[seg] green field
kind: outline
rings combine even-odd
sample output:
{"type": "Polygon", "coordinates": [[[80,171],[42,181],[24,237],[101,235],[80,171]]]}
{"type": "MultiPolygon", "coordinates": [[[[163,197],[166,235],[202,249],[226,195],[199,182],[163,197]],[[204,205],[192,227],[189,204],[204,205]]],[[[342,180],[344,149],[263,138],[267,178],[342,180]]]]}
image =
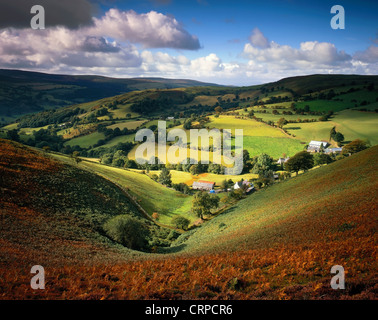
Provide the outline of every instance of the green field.
{"type": "Polygon", "coordinates": [[[346,101],[322,100],[313,100],[311,101],[305,101],[297,102],[296,105],[297,108],[302,108],[302,109],[307,105],[309,106],[311,111],[318,111],[327,112],[331,110],[335,112],[337,112],[345,109],[354,107],[354,103],[353,103],[346,101]]]}
{"type": "Polygon", "coordinates": [[[361,112],[352,110],[345,110],[339,112],[328,121],[324,122],[306,123],[293,123],[287,124],[284,128],[288,130],[290,133],[295,135],[300,140],[308,142],[312,140],[322,140],[329,141],[330,129],[336,125],[336,130],[341,132],[344,136],[346,141],[351,141],[358,138],[361,139],[368,139],[372,145],[378,144],[378,114],[374,113],[361,112]]]}
{"type": "Polygon", "coordinates": [[[352,110],[345,110],[338,113],[333,120],[336,124],[337,130],[343,133],[346,141],[350,141],[358,138],[361,139],[368,139],[372,145],[378,144],[378,114],[376,113],[361,112],[352,110]]]}
{"type": "Polygon", "coordinates": [[[243,140],[244,147],[250,154],[250,156],[256,156],[265,153],[276,159],[280,158],[284,153],[288,156],[292,156],[298,152],[303,150],[305,145],[298,140],[290,138],[255,137],[251,136],[245,136],[243,140]]]}
{"type": "Polygon", "coordinates": [[[65,141],[65,145],[73,146],[78,145],[83,148],[87,148],[94,145],[95,144],[100,140],[105,138],[105,136],[103,133],[95,132],[88,135],[82,136],[75,138],[72,139],[66,142],[65,141]]]}
{"type": "Polygon", "coordinates": [[[237,119],[233,116],[219,116],[219,118],[211,117],[211,121],[209,124],[209,128],[226,129],[231,129],[231,134],[234,135],[235,133],[235,129],[243,129],[243,136],[256,136],[279,137],[287,137],[281,130],[272,127],[266,124],[250,119],[237,119]]]}
{"type": "Polygon", "coordinates": [[[120,122],[106,127],[112,129],[118,128],[121,130],[125,128],[132,130],[137,128],[146,122],[146,120],[138,120],[134,121],[128,121],[120,122]]]}

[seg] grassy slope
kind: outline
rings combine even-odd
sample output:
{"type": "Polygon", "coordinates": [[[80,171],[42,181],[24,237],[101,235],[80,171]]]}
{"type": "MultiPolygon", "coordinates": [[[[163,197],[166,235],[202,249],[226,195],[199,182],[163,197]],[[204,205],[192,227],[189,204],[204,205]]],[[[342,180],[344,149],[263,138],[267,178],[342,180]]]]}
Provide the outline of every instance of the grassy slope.
{"type": "Polygon", "coordinates": [[[198,218],[191,214],[190,211],[192,197],[184,195],[171,189],[165,187],[154,181],[144,174],[103,165],[91,162],[83,162],[78,166],[91,170],[124,187],[129,189],[131,194],[135,197],[144,209],[151,215],[156,211],[160,216],[159,221],[160,223],[170,225],[173,217],[178,214],[187,218],[191,221],[197,220],[198,218]]]}
{"type": "Polygon", "coordinates": [[[204,225],[190,237],[186,243],[186,250],[223,250],[228,247],[232,250],[243,248],[265,248],[282,244],[293,244],[314,243],[343,235],[337,231],[345,222],[353,225],[353,232],[344,234],[349,236],[355,232],[363,231],[365,236],[376,227],[377,192],[378,188],[377,164],[374,160],[378,154],[378,147],[373,147],[361,153],[316,170],[314,170],[283,183],[264,189],[241,201],[236,206],[204,225]],[[223,223],[227,226],[220,231],[219,225],[223,223]]]}

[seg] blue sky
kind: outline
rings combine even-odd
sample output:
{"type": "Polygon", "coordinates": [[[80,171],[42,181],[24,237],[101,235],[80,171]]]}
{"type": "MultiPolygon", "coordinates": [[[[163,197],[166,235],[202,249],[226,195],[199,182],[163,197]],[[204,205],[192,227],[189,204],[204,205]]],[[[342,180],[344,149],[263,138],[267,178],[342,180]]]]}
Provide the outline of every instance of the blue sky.
{"type": "MultiPolygon", "coordinates": [[[[0,67],[28,69],[56,73],[97,74],[119,77],[151,76],[173,78],[187,78],[233,85],[246,85],[278,80],[283,77],[315,73],[378,74],[378,3],[373,1],[303,1],[295,0],[279,1],[267,0],[263,1],[165,0],[118,1],[114,0],[69,0],[64,2],[69,10],[78,13],[76,22],[73,14],[64,22],[48,17],[54,8],[46,8],[46,21],[51,21],[45,30],[35,30],[10,23],[2,28],[0,67]],[[345,8],[345,30],[333,30],[330,25],[331,16],[330,9],[335,3],[345,8]],[[44,43],[37,48],[35,42],[44,43]]],[[[22,19],[13,10],[14,21],[22,19]]],[[[27,5],[29,0],[19,0],[27,5]]],[[[50,0],[49,5],[59,0],[50,0]]]]}
{"type": "Polygon", "coordinates": [[[253,1],[243,0],[227,1],[207,0],[199,1],[195,0],[149,1],[110,1],[110,5],[101,5],[103,10],[115,7],[125,10],[134,10],[139,13],[143,13],[153,10],[169,15],[173,15],[178,21],[184,24],[186,30],[199,37],[204,52],[224,52],[233,51],[242,48],[243,42],[247,41],[253,28],[257,27],[270,39],[280,43],[298,47],[300,42],[314,40],[333,43],[342,49],[348,51],[364,50],[371,43],[371,39],[377,38],[378,26],[378,2],[372,1],[280,1],[253,1]],[[330,28],[330,22],[332,15],[329,8],[336,4],[343,5],[346,12],[346,30],[334,30],[330,28]],[[237,40],[241,41],[239,46],[231,47],[229,40],[237,40]]]}

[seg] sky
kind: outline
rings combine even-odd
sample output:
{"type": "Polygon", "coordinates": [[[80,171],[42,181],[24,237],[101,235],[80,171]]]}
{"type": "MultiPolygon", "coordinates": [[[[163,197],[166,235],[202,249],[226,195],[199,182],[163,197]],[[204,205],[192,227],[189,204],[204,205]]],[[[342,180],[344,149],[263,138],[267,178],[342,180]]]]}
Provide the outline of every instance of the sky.
{"type": "Polygon", "coordinates": [[[0,68],[36,71],[59,74],[93,74],[114,77],[160,77],[178,79],[191,79],[227,85],[252,85],[274,81],[291,76],[314,74],[378,74],[378,1],[351,1],[255,0],[124,0],[38,0],[45,10],[45,29],[31,29],[31,19],[38,13],[32,14],[29,9],[37,2],[33,0],[0,0],[0,68]],[[345,12],[345,29],[332,29],[330,21],[336,15],[330,11],[333,5],[341,5],[345,12]]]}

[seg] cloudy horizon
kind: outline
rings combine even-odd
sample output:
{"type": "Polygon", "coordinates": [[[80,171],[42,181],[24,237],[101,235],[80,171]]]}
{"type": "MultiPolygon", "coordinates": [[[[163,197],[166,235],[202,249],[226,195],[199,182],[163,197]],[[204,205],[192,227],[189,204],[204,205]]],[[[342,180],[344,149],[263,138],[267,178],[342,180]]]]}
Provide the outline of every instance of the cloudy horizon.
{"type": "Polygon", "coordinates": [[[287,1],[284,6],[276,1],[268,1],[272,9],[264,16],[256,11],[264,12],[263,5],[257,6],[252,0],[247,7],[237,0],[232,2],[203,0],[184,1],[164,0],[128,1],[106,0],[98,1],[80,0],[60,2],[55,0],[41,1],[46,11],[46,30],[34,30],[30,28],[32,0],[18,0],[9,5],[0,0],[0,68],[25,70],[59,74],[87,74],[114,77],[154,77],[190,79],[227,85],[250,85],[273,81],[292,76],[314,74],[378,74],[378,33],[375,19],[377,6],[370,7],[362,1],[356,12],[356,5],[345,1],[346,21],[346,30],[333,30],[330,26],[331,15],[329,11],[332,3],[307,8],[301,1],[287,1]],[[257,18],[252,18],[253,12],[257,18]]]}

